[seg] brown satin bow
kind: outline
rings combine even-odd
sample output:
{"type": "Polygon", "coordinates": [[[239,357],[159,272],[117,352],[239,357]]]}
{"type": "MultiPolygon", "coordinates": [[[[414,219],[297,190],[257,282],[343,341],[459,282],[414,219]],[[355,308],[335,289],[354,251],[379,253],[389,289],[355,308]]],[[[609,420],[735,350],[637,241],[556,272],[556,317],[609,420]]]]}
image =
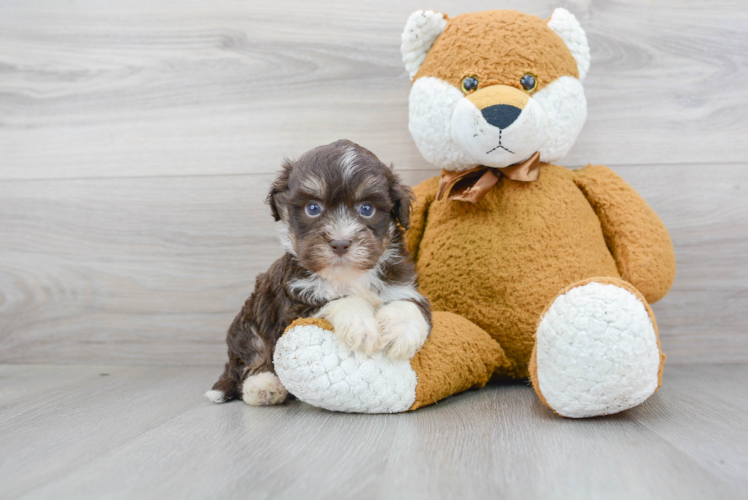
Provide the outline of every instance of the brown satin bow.
{"type": "Polygon", "coordinates": [[[528,159],[520,163],[501,168],[496,168],[481,166],[463,172],[449,172],[443,169],[438,188],[437,200],[441,200],[446,195],[448,201],[460,201],[476,203],[496,184],[502,175],[511,180],[527,182],[537,180],[539,173],[539,152],[536,152],[528,159]]]}

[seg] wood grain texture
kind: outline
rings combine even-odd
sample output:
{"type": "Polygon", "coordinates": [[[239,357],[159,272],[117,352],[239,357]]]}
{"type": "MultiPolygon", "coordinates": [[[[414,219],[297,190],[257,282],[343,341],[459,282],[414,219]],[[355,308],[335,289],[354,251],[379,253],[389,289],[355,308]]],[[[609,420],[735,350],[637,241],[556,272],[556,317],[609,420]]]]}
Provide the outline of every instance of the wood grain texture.
{"type": "MultiPolygon", "coordinates": [[[[409,0],[377,2],[256,2],[217,0],[208,4],[170,0],[98,1],[0,0],[0,362],[220,364],[224,355],[223,332],[253,286],[254,277],[281,254],[262,198],[281,159],[344,136],[369,147],[413,184],[436,173],[418,154],[407,131],[408,79],[400,61],[399,36],[408,14],[416,9],[430,8],[454,14],[498,7],[490,0],[463,2],[409,0]]],[[[748,152],[748,84],[748,6],[735,1],[655,2],[508,0],[500,5],[547,17],[560,4],[576,13],[589,35],[593,61],[586,84],[590,119],[565,165],[610,164],[642,193],[668,225],[675,241],[679,272],[672,292],[655,307],[670,364],[748,362],[748,208],[745,193],[748,152]]]]}
{"type": "Polygon", "coordinates": [[[354,415],[326,412],[296,401],[277,407],[250,407],[240,402],[214,406],[200,395],[213,380],[211,369],[198,367],[52,367],[0,365],[0,497],[9,499],[126,498],[298,498],[415,499],[470,498],[542,499],[590,498],[715,499],[740,498],[748,485],[748,411],[747,365],[676,367],[666,372],[663,389],[638,408],[614,416],[572,421],[555,416],[540,404],[531,388],[521,384],[492,384],[483,389],[462,394],[415,412],[397,415],[354,415]],[[28,397],[7,402],[3,392],[15,384],[26,384],[28,397]],[[61,383],[53,389],[42,380],[28,381],[41,370],[52,370],[61,383]]]}
{"type": "MultiPolygon", "coordinates": [[[[262,201],[273,176],[271,175],[158,177],[117,179],[5,181],[0,186],[0,362],[90,362],[111,362],[141,364],[207,364],[220,366],[225,355],[224,333],[253,286],[255,277],[281,255],[268,207],[262,201]]],[[[748,361],[748,306],[748,269],[743,261],[748,252],[748,198],[744,193],[748,180],[748,166],[713,166],[708,170],[687,165],[646,166],[616,168],[656,210],[670,229],[676,248],[678,272],[671,294],[654,306],[669,364],[748,361]]],[[[436,173],[432,171],[406,171],[405,179],[412,184],[436,173]]]]}
{"type": "Polygon", "coordinates": [[[733,0],[688,2],[660,1],[523,0],[452,2],[445,0],[389,0],[377,2],[255,2],[216,0],[208,4],[175,0],[91,1],[3,0],[0,21],[0,179],[106,177],[271,172],[282,155],[297,155],[311,147],[346,136],[407,169],[427,169],[407,131],[408,78],[400,60],[400,34],[409,13],[427,7],[451,14],[497,8],[517,9],[545,17],[562,4],[577,14],[590,38],[592,66],[585,84],[589,103],[589,121],[565,164],[601,163],[611,165],[670,164],[710,165],[716,162],[740,162],[748,159],[748,122],[748,52],[748,7],[733,0]]]}

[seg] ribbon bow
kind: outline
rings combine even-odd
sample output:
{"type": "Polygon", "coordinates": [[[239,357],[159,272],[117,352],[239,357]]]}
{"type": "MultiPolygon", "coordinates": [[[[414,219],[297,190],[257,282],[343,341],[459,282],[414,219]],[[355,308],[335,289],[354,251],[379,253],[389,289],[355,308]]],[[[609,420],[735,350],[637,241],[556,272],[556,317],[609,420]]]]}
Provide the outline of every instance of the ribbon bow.
{"type": "Polygon", "coordinates": [[[502,175],[511,180],[526,182],[537,180],[539,173],[539,152],[536,152],[528,159],[520,163],[501,168],[497,168],[481,166],[463,172],[449,172],[443,169],[438,188],[437,200],[441,200],[446,194],[448,201],[460,201],[476,203],[496,184],[502,175]]]}

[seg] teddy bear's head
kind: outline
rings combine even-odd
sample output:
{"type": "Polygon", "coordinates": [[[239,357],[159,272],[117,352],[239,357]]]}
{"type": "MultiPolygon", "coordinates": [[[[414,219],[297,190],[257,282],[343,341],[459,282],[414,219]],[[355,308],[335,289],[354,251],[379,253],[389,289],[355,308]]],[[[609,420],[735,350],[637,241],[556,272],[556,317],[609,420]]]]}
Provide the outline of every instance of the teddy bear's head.
{"type": "Polygon", "coordinates": [[[417,11],[409,17],[402,38],[403,60],[413,82],[410,95],[409,128],[419,150],[430,163],[450,171],[463,171],[480,165],[499,168],[523,162],[539,151],[541,162],[552,162],[560,159],[570,150],[586,119],[586,101],[581,83],[589,67],[590,55],[586,36],[575,17],[565,9],[556,9],[548,21],[514,11],[495,10],[461,15],[450,19],[444,14],[431,11],[417,11]]]}

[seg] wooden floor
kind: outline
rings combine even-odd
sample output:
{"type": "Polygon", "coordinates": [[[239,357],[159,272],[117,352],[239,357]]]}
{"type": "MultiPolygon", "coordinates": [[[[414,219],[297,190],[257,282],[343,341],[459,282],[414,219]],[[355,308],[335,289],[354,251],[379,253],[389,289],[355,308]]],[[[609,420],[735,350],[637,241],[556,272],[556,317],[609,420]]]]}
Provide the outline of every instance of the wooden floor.
{"type": "Polygon", "coordinates": [[[666,370],[664,388],[642,406],[616,416],[585,420],[566,420],[548,413],[525,383],[496,384],[408,414],[371,416],[332,413],[295,401],[278,407],[256,408],[237,402],[214,406],[201,396],[218,371],[207,367],[177,368],[98,366],[0,365],[0,498],[135,498],[139,499],[234,498],[405,498],[503,498],[622,498],[691,499],[746,498],[748,482],[748,365],[673,367],[666,370]]]}

